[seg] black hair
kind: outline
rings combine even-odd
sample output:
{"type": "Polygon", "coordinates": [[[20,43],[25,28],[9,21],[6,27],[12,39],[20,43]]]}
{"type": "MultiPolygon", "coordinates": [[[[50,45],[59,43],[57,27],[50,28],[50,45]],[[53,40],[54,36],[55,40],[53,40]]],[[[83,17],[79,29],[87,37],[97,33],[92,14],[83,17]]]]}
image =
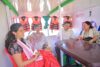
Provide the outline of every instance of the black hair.
{"type": "Polygon", "coordinates": [[[48,43],[44,43],[42,49],[46,49],[48,47],[48,43]]]}
{"type": "Polygon", "coordinates": [[[7,35],[6,37],[5,44],[5,48],[8,49],[9,45],[16,42],[17,40],[15,36],[12,32],[17,32],[18,30],[22,25],[19,23],[15,23],[11,25],[10,30],[7,35]]]}
{"type": "Polygon", "coordinates": [[[90,21],[86,21],[82,23],[85,23],[90,26],[90,29],[93,28],[93,27],[90,21]]]}
{"type": "Polygon", "coordinates": [[[67,24],[71,24],[69,25],[72,26],[72,23],[69,21],[65,21],[63,24],[63,26],[67,24]]]}

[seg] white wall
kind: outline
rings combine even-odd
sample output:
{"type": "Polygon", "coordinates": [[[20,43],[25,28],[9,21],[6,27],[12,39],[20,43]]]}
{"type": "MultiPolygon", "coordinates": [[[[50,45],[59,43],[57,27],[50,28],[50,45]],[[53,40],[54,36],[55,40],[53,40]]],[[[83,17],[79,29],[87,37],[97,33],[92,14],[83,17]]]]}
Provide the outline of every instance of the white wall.
{"type": "Polygon", "coordinates": [[[4,4],[2,4],[1,0],[0,3],[0,64],[1,66],[0,67],[12,67],[11,63],[10,63],[9,59],[5,53],[4,50],[4,42],[6,34],[8,31],[8,26],[7,21],[6,10],[4,4]]]}

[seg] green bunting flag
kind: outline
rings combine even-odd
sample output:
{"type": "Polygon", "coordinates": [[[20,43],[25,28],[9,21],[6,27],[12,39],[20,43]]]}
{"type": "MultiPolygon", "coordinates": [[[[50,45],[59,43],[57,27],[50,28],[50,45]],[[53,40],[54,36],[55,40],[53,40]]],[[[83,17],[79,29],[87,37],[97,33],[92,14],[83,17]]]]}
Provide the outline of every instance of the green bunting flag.
{"type": "Polygon", "coordinates": [[[59,10],[59,7],[63,7],[68,4],[74,1],[75,0],[64,0],[61,4],[56,7],[49,12],[48,15],[49,16],[58,10],[59,10]]]}
{"type": "Polygon", "coordinates": [[[9,0],[0,0],[6,5],[18,16],[18,13],[14,6],[13,7],[12,2],[11,4],[9,0]]]}
{"type": "Polygon", "coordinates": [[[50,17],[51,16],[43,16],[44,20],[45,20],[45,24],[44,29],[47,29],[49,25],[48,22],[48,21],[50,17]]]}

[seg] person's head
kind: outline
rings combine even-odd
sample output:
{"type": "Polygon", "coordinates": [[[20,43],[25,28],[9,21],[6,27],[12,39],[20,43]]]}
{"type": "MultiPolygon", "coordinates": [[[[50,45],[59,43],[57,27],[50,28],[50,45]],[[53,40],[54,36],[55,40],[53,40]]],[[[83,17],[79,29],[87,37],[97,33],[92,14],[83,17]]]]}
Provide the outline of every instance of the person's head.
{"type": "Polygon", "coordinates": [[[44,42],[42,49],[51,51],[51,49],[47,42],[45,44],[44,42]]]}
{"type": "Polygon", "coordinates": [[[10,30],[11,32],[15,37],[20,39],[24,37],[24,31],[23,26],[19,23],[15,23],[11,25],[10,30]]]}
{"type": "Polygon", "coordinates": [[[22,39],[24,36],[24,31],[23,26],[19,23],[15,23],[10,26],[10,30],[7,35],[5,43],[6,47],[8,47],[10,43],[16,42],[17,39],[22,39]]]}
{"type": "Polygon", "coordinates": [[[35,28],[36,32],[40,32],[41,28],[41,25],[36,25],[35,28]]]}
{"type": "Polygon", "coordinates": [[[72,23],[68,21],[65,21],[63,24],[64,31],[65,30],[70,29],[72,25],[72,23]]]}
{"type": "Polygon", "coordinates": [[[82,25],[83,29],[84,30],[88,30],[92,28],[93,28],[93,27],[90,21],[85,21],[85,23],[84,21],[82,25]]]}
{"type": "Polygon", "coordinates": [[[48,43],[44,43],[42,49],[46,49],[48,47],[48,43]]]}

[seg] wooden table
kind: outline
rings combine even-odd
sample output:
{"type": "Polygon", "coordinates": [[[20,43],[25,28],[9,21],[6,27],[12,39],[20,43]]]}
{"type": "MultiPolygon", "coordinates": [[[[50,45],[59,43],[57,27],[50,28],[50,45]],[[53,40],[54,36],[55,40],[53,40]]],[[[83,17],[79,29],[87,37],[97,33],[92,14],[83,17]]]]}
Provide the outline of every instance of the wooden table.
{"type": "Polygon", "coordinates": [[[62,42],[58,42],[56,43],[58,48],[64,52],[64,53],[68,54],[68,55],[73,57],[73,58],[77,60],[81,63],[85,65],[87,67],[100,67],[100,45],[96,44],[87,44],[87,42],[76,40],[69,40],[62,42]]]}

